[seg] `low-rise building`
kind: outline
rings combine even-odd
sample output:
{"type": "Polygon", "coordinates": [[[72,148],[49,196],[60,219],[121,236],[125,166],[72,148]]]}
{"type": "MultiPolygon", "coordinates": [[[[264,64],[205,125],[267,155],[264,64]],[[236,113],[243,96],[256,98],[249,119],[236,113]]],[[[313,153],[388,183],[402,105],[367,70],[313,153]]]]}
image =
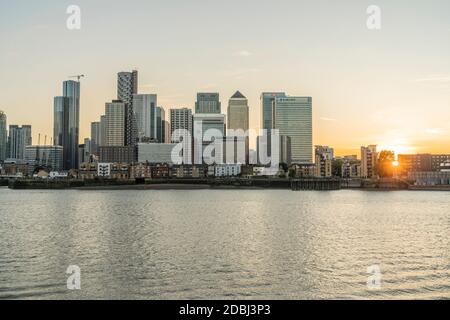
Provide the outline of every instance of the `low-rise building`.
{"type": "Polygon", "coordinates": [[[315,177],[324,178],[328,178],[332,176],[332,163],[334,156],[334,149],[327,146],[315,146],[315,177]]]}
{"type": "Polygon", "coordinates": [[[201,165],[175,165],[171,167],[171,176],[177,178],[205,178],[207,175],[207,166],[201,165]]]}
{"type": "Polygon", "coordinates": [[[172,149],[178,144],[154,143],[139,143],[137,147],[137,158],[139,163],[162,164],[162,163],[169,164],[173,164],[172,155],[172,149]]]}
{"type": "Polygon", "coordinates": [[[215,177],[233,177],[240,176],[242,171],[242,169],[241,171],[242,165],[238,164],[224,164],[220,165],[215,165],[214,167],[215,177]]]}
{"type": "Polygon", "coordinates": [[[151,179],[151,165],[148,163],[137,163],[139,164],[135,164],[130,167],[130,178],[133,179],[151,179]]]}
{"type": "Polygon", "coordinates": [[[129,164],[133,163],[137,161],[136,148],[133,146],[99,146],[99,162],[104,163],[125,163],[129,164]]]}
{"type": "Polygon", "coordinates": [[[169,178],[170,176],[170,169],[169,165],[165,164],[156,164],[151,166],[151,175],[152,179],[162,179],[169,178]]]}
{"type": "Polygon", "coordinates": [[[412,181],[414,181],[415,185],[422,186],[433,186],[446,185],[450,185],[450,172],[446,171],[442,171],[444,172],[410,172],[408,175],[408,179],[412,181]]]}

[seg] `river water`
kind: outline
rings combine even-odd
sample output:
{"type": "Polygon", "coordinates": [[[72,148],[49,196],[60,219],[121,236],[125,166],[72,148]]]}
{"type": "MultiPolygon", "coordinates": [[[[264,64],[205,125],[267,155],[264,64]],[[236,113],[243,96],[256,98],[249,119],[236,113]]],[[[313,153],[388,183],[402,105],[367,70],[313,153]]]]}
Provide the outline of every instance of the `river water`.
{"type": "Polygon", "coordinates": [[[450,194],[446,192],[393,191],[389,192],[368,191],[294,192],[283,190],[220,190],[68,191],[12,190],[0,187],[0,299],[384,299],[429,299],[450,298],[450,194]],[[81,269],[81,290],[68,290],[66,269],[74,265],[81,269]],[[379,269],[376,285],[368,287],[368,267],[379,269]]]}

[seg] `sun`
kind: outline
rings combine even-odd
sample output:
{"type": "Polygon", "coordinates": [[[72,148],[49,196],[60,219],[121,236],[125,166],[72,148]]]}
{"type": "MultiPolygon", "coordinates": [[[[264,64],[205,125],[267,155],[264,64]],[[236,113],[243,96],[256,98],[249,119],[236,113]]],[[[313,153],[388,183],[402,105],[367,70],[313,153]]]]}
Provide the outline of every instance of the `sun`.
{"type": "Polygon", "coordinates": [[[399,161],[393,161],[392,164],[394,167],[398,167],[399,165],[399,161]]]}

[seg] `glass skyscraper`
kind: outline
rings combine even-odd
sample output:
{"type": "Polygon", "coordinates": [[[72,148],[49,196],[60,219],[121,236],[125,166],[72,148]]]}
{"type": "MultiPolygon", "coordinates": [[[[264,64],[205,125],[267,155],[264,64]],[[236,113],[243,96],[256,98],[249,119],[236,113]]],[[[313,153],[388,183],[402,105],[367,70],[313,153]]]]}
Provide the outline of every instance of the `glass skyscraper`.
{"type": "Polygon", "coordinates": [[[25,147],[32,145],[31,126],[27,125],[20,127],[16,125],[9,125],[8,152],[7,157],[13,159],[25,159],[25,147]]]}
{"type": "Polygon", "coordinates": [[[156,117],[157,113],[157,94],[134,94],[133,97],[133,107],[136,121],[137,137],[140,142],[146,141],[157,140],[157,121],[156,117]]]}
{"type": "Polygon", "coordinates": [[[288,136],[291,140],[291,151],[292,163],[299,164],[311,164],[313,157],[312,117],[312,97],[288,97],[279,97],[275,99],[274,108],[273,128],[279,130],[280,136],[288,136]]]}
{"type": "Polygon", "coordinates": [[[261,94],[261,128],[264,129],[268,130],[269,135],[270,133],[270,129],[274,128],[273,127],[273,108],[274,102],[277,97],[285,97],[286,95],[285,93],[277,92],[266,92],[261,94]]]}
{"type": "Polygon", "coordinates": [[[6,158],[7,138],[7,117],[5,113],[4,112],[0,110],[0,161],[4,161],[6,158]]]}
{"type": "Polygon", "coordinates": [[[54,145],[63,146],[63,155],[64,163],[63,165],[65,170],[78,169],[79,164],[78,159],[79,132],[80,114],[80,82],[70,80],[63,82],[63,97],[55,97],[54,102],[54,145]]]}

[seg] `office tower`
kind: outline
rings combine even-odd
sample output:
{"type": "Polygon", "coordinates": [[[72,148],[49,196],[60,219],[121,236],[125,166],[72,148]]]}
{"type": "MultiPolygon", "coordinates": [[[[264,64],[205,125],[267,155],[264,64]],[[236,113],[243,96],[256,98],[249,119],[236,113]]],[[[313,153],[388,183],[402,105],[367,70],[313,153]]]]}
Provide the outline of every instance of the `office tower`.
{"type": "Polygon", "coordinates": [[[136,122],[137,140],[140,141],[147,141],[156,140],[157,136],[156,114],[157,104],[157,95],[153,94],[134,94],[133,97],[133,105],[136,122]]]}
{"type": "Polygon", "coordinates": [[[101,135],[101,123],[99,122],[92,122],[91,125],[91,135],[90,148],[89,152],[94,155],[98,155],[98,149],[100,145],[101,135]]]}
{"type": "Polygon", "coordinates": [[[375,178],[377,174],[376,169],[378,155],[377,150],[377,146],[375,145],[370,145],[367,147],[361,147],[361,177],[364,178],[375,178]]]}
{"type": "Polygon", "coordinates": [[[285,93],[277,92],[269,93],[271,92],[266,92],[261,94],[261,128],[264,129],[268,130],[270,136],[270,129],[272,129],[273,125],[273,106],[276,98],[281,97],[285,97],[286,95],[285,93]]]}
{"type": "MultiPolygon", "coordinates": [[[[195,114],[193,117],[193,127],[194,149],[194,158],[195,164],[202,164],[202,158],[204,162],[211,164],[215,161],[209,158],[203,158],[204,151],[207,146],[212,144],[212,141],[216,139],[223,139],[226,135],[226,116],[222,114],[195,114]]],[[[216,159],[223,159],[222,149],[220,150],[215,150],[216,154],[216,159]]]]}
{"type": "Polygon", "coordinates": [[[107,130],[106,115],[102,115],[100,118],[100,132],[99,147],[102,146],[106,146],[107,136],[107,130]]]}
{"type": "Polygon", "coordinates": [[[229,99],[228,114],[227,116],[228,120],[228,124],[227,129],[242,130],[245,132],[249,129],[249,109],[248,102],[247,98],[238,91],[229,99]]]}
{"type": "Polygon", "coordinates": [[[68,133],[67,158],[67,169],[78,169],[78,156],[79,134],[80,112],[80,82],[70,80],[63,83],[63,97],[68,98],[68,109],[67,128],[64,130],[68,133]]]}
{"type": "Polygon", "coordinates": [[[22,160],[25,159],[25,147],[33,144],[32,143],[31,126],[27,125],[20,127],[16,125],[10,125],[9,128],[8,149],[8,153],[7,157],[11,159],[18,159],[22,160]]]}
{"type": "Polygon", "coordinates": [[[110,103],[106,103],[105,107],[106,123],[106,141],[105,146],[125,146],[125,140],[126,118],[126,104],[119,100],[115,100],[110,103]]]}
{"type": "Polygon", "coordinates": [[[90,162],[91,156],[91,151],[90,151],[92,148],[91,140],[89,138],[85,138],[84,143],[79,145],[79,167],[81,167],[81,164],[90,162]]]}
{"type": "Polygon", "coordinates": [[[187,130],[192,136],[192,129],[193,121],[192,110],[187,108],[182,108],[178,109],[171,109],[170,112],[171,139],[175,143],[180,143],[180,134],[175,132],[177,130],[187,130]]]}
{"type": "Polygon", "coordinates": [[[43,166],[49,170],[56,171],[60,171],[64,170],[63,155],[63,146],[55,145],[53,146],[48,145],[44,146],[25,146],[25,159],[28,161],[33,161],[38,166],[43,166]]]}
{"type": "Polygon", "coordinates": [[[0,109],[0,162],[6,160],[7,138],[7,118],[6,114],[2,111],[0,109]]]}
{"type": "Polygon", "coordinates": [[[318,177],[331,177],[332,175],[332,161],[334,158],[334,149],[327,146],[316,146],[315,149],[315,176],[318,177]]]}
{"type": "Polygon", "coordinates": [[[137,137],[137,133],[136,122],[133,105],[133,95],[138,93],[138,71],[135,70],[131,72],[122,72],[118,73],[118,100],[122,101],[126,106],[126,119],[125,142],[126,145],[135,145],[137,137]]]}
{"type": "Polygon", "coordinates": [[[156,140],[158,143],[163,143],[164,137],[164,132],[163,121],[165,121],[165,110],[161,107],[157,107],[156,110],[156,127],[157,131],[156,140]]]}
{"type": "Polygon", "coordinates": [[[208,114],[220,114],[221,112],[221,103],[219,99],[219,93],[198,93],[197,96],[197,101],[195,105],[195,113],[208,114]]]}
{"type": "Polygon", "coordinates": [[[257,147],[256,154],[254,158],[254,163],[266,166],[273,165],[278,162],[278,164],[285,163],[283,164],[291,165],[292,163],[291,142],[291,138],[288,136],[278,136],[278,152],[274,151],[272,154],[269,149],[270,145],[271,147],[272,137],[270,136],[257,136],[257,147]]]}
{"type": "Polygon", "coordinates": [[[292,97],[277,97],[274,102],[273,123],[273,128],[278,129],[281,136],[289,136],[291,139],[291,148],[292,162],[295,164],[311,164],[313,156],[312,135],[312,97],[292,97]]]}
{"type": "Polygon", "coordinates": [[[163,123],[164,135],[163,139],[164,139],[163,143],[171,143],[171,129],[170,122],[166,120],[164,120],[163,123]]]}
{"type": "Polygon", "coordinates": [[[54,100],[54,146],[62,146],[63,150],[63,168],[66,170],[72,169],[70,168],[69,153],[70,155],[69,146],[69,133],[68,128],[69,106],[69,98],[65,97],[55,97],[54,100]]]}

